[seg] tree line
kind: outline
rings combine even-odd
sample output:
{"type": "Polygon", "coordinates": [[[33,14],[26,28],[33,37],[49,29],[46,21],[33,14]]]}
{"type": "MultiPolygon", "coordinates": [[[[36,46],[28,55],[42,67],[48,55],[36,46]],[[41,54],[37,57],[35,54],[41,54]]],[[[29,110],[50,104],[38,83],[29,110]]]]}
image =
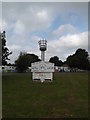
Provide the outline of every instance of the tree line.
{"type": "MultiPolygon", "coordinates": [[[[66,61],[62,62],[64,61],[60,60],[58,56],[54,56],[49,59],[49,63],[50,62],[54,63],[55,66],[63,66],[61,65],[66,64],[70,67],[73,68],[77,68],[85,70],[90,70],[90,60],[88,52],[84,49],[80,48],[78,48],[73,55],[68,56],[66,59],[66,61]]],[[[26,53],[24,52],[20,52],[20,55],[19,55],[17,60],[15,60],[15,64],[14,64],[16,67],[19,73],[20,72],[25,72],[26,69],[30,66],[31,66],[31,63],[39,61],[41,61],[37,55],[33,54],[26,53]]],[[[10,59],[8,58],[11,53],[12,55],[12,52],[10,52],[6,45],[6,40],[5,31],[2,32],[4,33],[0,33],[0,36],[2,44],[2,55],[1,57],[2,61],[2,65],[11,65],[11,63],[8,64],[7,61],[10,59]]]]}

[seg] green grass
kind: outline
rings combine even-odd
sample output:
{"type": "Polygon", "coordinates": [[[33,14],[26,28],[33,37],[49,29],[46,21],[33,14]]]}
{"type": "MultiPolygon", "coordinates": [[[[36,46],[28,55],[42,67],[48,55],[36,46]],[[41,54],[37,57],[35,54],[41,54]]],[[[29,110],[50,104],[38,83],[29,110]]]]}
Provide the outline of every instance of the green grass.
{"type": "Polygon", "coordinates": [[[8,73],[10,74],[3,74],[2,79],[2,98],[3,102],[2,107],[3,107],[2,111],[3,115],[3,118],[43,118],[41,117],[50,118],[60,118],[64,117],[69,118],[74,117],[72,118],[77,118],[82,117],[80,118],[88,117],[88,73],[55,73],[54,76],[54,81],[51,83],[41,83],[33,82],[31,79],[31,75],[30,73],[22,74],[14,74],[8,73]]]}

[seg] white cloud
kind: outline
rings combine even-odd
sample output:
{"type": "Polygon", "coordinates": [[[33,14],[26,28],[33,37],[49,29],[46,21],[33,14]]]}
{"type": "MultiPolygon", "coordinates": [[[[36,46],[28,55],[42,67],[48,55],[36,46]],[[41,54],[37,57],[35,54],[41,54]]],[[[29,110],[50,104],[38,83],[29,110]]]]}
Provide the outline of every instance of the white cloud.
{"type": "Polygon", "coordinates": [[[88,4],[86,3],[82,4],[84,3],[55,3],[32,3],[27,2],[21,3],[16,2],[18,3],[9,2],[11,3],[6,2],[5,4],[4,2],[2,6],[3,10],[3,17],[2,15],[3,21],[3,29],[5,29],[7,34],[7,44],[10,48],[10,50],[14,53],[10,56],[12,61],[14,61],[17,56],[18,56],[20,51],[25,51],[31,53],[31,52],[39,56],[40,58],[40,53],[38,44],[38,40],[42,39],[42,36],[44,36],[47,38],[48,42],[48,49],[46,53],[46,60],[55,55],[59,56],[61,58],[59,59],[65,60],[68,54],[72,54],[78,47],[83,48],[87,48],[88,43],[86,42],[88,41],[87,32],[82,32],[78,31],[82,28],[79,29],[79,23],[87,23],[88,17],[87,18],[88,14],[88,4]],[[59,23],[55,23],[55,21],[59,22],[55,19],[59,17],[58,16],[60,17],[60,21],[58,28],[57,30],[51,28],[54,27],[59,23]],[[45,34],[43,32],[44,31],[48,34],[45,36],[45,34]],[[41,34],[38,35],[36,34],[37,32],[41,34]],[[61,22],[61,21],[63,21],[63,25],[61,22]],[[52,32],[54,34],[51,36],[52,32]],[[78,27],[77,29],[76,24],[78,27]],[[77,21],[78,22],[78,26],[77,23],[77,21]],[[54,26],[53,25],[54,22],[54,26]],[[49,35],[49,39],[48,37],[49,35]]]}
{"type": "Polygon", "coordinates": [[[62,46],[67,47],[81,47],[79,46],[84,47],[88,46],[88,33],[86,32],[82,32],[84,33],[74,34],[71,35],[69,34],[65,36],[60,37],[58,40],[54,40],[49,42],[49,46],[50,45],[53,47],[57,47],[55,46],[60,47],[64,47],[62,46]]]}
{"type": "Polygon", "coordinates": [[[67,56],[74,53],[78,48],[82,48],[88,50],[88,33],[87,32],[83,32],[83,33],[74,34],[70,35],[68,35],[61,37],[57,40],[50,41],[48,42],[48,46],[47,59],[48,59],[53,56],[55,55],[59,56],[61,60],[65,60],[67,56]]]}
{"type": "Polygon", "coordinates": [[[0,20],[0,31],[2,31],[8,28],[6,27],[8,26],[6,22],[7,21],[5,21],[1,19],[0,20]]]}
{"type": "MultiPolygon", "coordinates": [[[[45,59],[48,60],[51,58],[49,57],[58,56],[62,61],[66,60],[66,59],[70,54],[74,54],[75,52],[78,48],[82,48],[88,50],[88,32],[83,32],[81,33],[69,35],[71,34],[69,34],[65,36],[59,37],[59,39],[50,41],[48,39],[47,47],[47,51],[45,53],[45,57],[46,55],[45,59]]],[[[24,51],[29,53],[33,53],[39,56],[39,58],[41,58],[41,54],[39,49],[38,40],[41,37],[37,36],[33,36],[32,39],[32,43],[29,44],[31,45],[25,45],[24,47],[22,42],[20,45],[19,47],[19,45],[15,45],[9,46],[10,50],[14,51],[13,52],[13,55],[10,56],[11,60],[14,60],[12,61],[16,60],[17,56],[19,55],[20,51],[24,51]]]]}
{"type": "Polygon", "coordinates": [[[32,38],[32,41],[37,42],[42,39],[40,36],[32,36],[31,40],[32,38]]]}
{"type": "Polygon", "coordinates": [[[7,45],[7,46],[12,53],[9,57],[10,61],[7,62],[10,63],[8,62],[14,63],[15,59],[16,61],[18,57],[21,49],[21,46],[20,45],[10,44],[12,45],[7,45]]]}
{"type": "Polygon", "coordinates": [[[20,34],[24,33],[25,29],[24,26],[21,21],[17,21],[14,26],[14,31],[16,34],[20,34]]]}
{"type": "Polygon", "coordinates": [[[46,20],[48,16],[46,11],[44,10],[43,10],[39,12],[38,11],[37,15],[39,18],[44,20],[45,19],[46,20]]]}
{"type": "Polygon", "coordinates": [[[13,51],[18,50],[16,51],[20,50],[21,46],[19,45],[10,45],[12,46],[8,46],[11,51],[13,51]]]}
{"type": "Polygon", "coordinates": [[[40,6],[37,2],[37,7],[36,4],[32,3],[31,4],[29,3],[24,3],[26,4],[20,3],[3,3],[3,19],[8,22],[6,23],[9,24],[9,30],[12,23],[14,25],[14,29],[16,29],[13,31],[19,32],[19,28],[21,30],[25,29],[27,31],[31,32],[35,30],[35,31],[38,30],[42,30],[48,28],[50,26],[53,19],[52,15],[53,17],[53,15],[49,13],[49,10],[46,10],[44,6],[43,8],[43,4],[41,5],[40,6]]]}
{"type": "Polygon", "coordinates": [[[85,4],[81,3],[74,3],[76,4],[72,3],[27,3],[29,2],[24,3],[20,3],[16,2],[17,3],[10,2],[12,3],[3,3],[2,7],[3,9],[3,16],[2,16],[5,21],[7,21],[7,24],[9,24],[9,28],[11,24],[14,24],[11,22],[18,21],[20,22],[16,24],[20,24],[24,25],[26,31],[27,29],[27,31],[42,30],[48,28],[55,19],[55,17],[59,15],[63,17],[64,17],[64,21],[69,21],[71,18],[73,22],[74,20],[75,22],[76,14],[76,13],[81,16],[82,16],[82,21],[87,18],[86,16],[86,12],[88,12],[88,9],[85,9],[86,3],[85,4]],[[70,10],[71,12],[72,10],[73,15],[71,15],[71,16],[67,14],[70,10]],[[74,11],[76,12],[73,13],[73,11],[74,11]],[[66,18],[65,16],[66,14],[66,18]]]}
{"type": "Polygon", "coordinates": [[[75,27],[70,24],[66,24],[59,26],[59,28],[53,31],[53,35],[54,34],[58,36],[64,35],[65,34],[69,34],[67,33],[72,34],[79,32],[78,31],[75,27]]]}

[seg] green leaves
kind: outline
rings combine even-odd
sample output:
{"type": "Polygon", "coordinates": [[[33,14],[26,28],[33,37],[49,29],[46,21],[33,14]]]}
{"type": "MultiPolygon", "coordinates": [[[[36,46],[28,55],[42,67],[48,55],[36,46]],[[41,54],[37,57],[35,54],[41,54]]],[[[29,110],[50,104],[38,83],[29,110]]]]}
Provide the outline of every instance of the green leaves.
{"type": "Polygon", "coordinates": [[[11,60],[7,57],[11,54],[13,53],[8,51],[10,50],[6,47],[6,40],[5,31],[2,32],[4,33],[0,33],[0,38],[2,42],[2,65],[7,65],[7,60],[11,60]]]}
{"type": "Polygon", "coordinates": [[[76,67],[80,69],[86,69],[84,70],[90,69],[89,67],[90,65],[88,57],[89,56],[87,51],[84,49],[78,48],[80,49],[76,50],[75,54],[68,56],[67,61],[68,65],[71,67],[76,67]]]}
{"type": "Polygon", "coordinates": [[[60,60],[59,59],[57,56],[53,56],[55,57],[51,57],[49,61],[50,62],[54,63],[55,66],[60,66],[64,63],[60,60]]]}
{"type": "Polygon", "coordinates": [[[28,54],[24,52],[20,52],[20,54],[18,58],[15,62],[18,72],[24,72],[29,68],[27,67],[31,66],[32,61],[33,62],[40,61],[38,58],[38,56],[33,54],[28,54]]]}

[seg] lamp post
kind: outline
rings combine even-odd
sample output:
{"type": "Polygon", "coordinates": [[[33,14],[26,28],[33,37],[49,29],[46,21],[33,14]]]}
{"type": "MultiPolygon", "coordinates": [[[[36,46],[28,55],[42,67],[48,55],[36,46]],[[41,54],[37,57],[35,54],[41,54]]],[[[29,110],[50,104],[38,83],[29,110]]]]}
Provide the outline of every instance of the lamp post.
{"type": "Polygon", "coordinates": [[[41,60],[44,61],[45,61],[45,52],[47,48],[47,41],[45,40],[41,40],[37,43],[39,43],[39,48],[41,52],[41,60]]]}

